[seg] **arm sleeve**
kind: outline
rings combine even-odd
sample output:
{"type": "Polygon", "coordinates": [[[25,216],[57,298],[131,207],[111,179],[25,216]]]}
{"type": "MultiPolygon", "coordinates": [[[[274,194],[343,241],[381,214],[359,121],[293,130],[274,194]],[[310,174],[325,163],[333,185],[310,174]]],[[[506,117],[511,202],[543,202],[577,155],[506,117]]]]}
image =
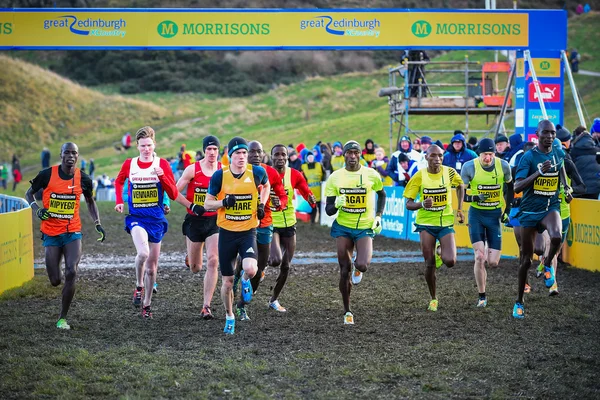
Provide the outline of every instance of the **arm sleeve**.
{"type": "Polygon", "coordinates": [[[512,172],[510,166],[508,162],[504,160],[501,160],[502,169],[504,174],[504,179],[506,183],[512,182],[512,172]]]}
{"type": "MultiPolygon", "coordinates": [[[[474,162],[470,161],[466,163],[465,164],[462,169],[460,175],[465,185],[469,185],[474,176],[475,172],[474,162]]],[[[506,172],[505,175],[506,177],[506,172]]]]}
{"type": "Polygon", "coordinates": [[[114,184],[115,186],[116,204],[123,204],[123,188],[125,181],[129,176],[131,161],[131,159],[127,159],[123,164],[120,171],[115,180],[114,184]]]}
{"type": "Polygon", "coordinates": [[[281,204],[288,204],[288,197],[281,179],[278,172],[270,167],[267,171],[269,176],[269,180],[271,185],[271,188],[275,194],[279,197],[281,204]]]}
{"type": "Polygon", "coordinates": [[[178,197],[179,192],[178,192],[173,173],[171,170],[170,166],[166,160],[161,158],[160,161],[160,168],[162,168],[165,173],[161,176],[159,178],[164,190],[171,199],[174,200],[178,197]]]}
{"type": "Polygon", "coordinates": [[[254,180],[257,186],[266,184],[269,180],[266,172],[264,168],[260,166],[253,166],[253,172],[254,180]]]}
{"type": "Polygon", "coordinates": [[[292,169],[291,174],[291,179],[292,187],[298,189],[302,196],[307,200],[312,193],[303,175],[299,171],[292,169]]]}
{"type": "Polygon", "coordinates": [[[210,180],[208,190],[208,194],[209,194],[215,197],[220,193],[222,186],[223,173],[222,170],[218,170],[216,171],[215,171],[210,180]]]}
{"type": "Polygon", "coordinates": [[[416,199],[420,191],[420,187],[422,182],[422,171],[424,170],[419,170],[409,181],[404,191],[403,197],[412,199],[416,199]]]}
{"type": "Polygon", "coordinates": [[[584,183],[575,165],[572,160],[568,159],[565,159],[565,167],[567,174],[572,180],[574,184],[578,186],[584,183]]]}
{"type": "Polygon", "coordinates": [[[93,196],[93,183],[89,175],[82,171],[81,172],[81,182],[80,182],[84,196],[87,198],[92,198],[93,196]]]}
{"type": "Polygon", "coordinates": [[[517,167],[514,179],[519,180],[527,178],[530,174],[529,172],[532,159],[531,158],[531,154],[532,153],[528,152],[526,154],[522,156],[518,166],[517,167]]]}
{"type": "Polygon", "coordinates": [[[31,185],[31,193],[33,194],[37,193],[41,189],[45,189],[48,185],[51,175],[51,168],[47,168],[46,170],[40,171],[36,177],[30,181],[31,185]]]}

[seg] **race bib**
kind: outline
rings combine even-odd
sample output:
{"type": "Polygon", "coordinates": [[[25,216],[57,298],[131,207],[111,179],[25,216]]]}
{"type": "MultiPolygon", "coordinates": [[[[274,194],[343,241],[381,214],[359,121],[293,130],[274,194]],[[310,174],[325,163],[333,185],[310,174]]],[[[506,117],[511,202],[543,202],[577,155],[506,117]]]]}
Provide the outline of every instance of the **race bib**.
{"type": "Polygon", "coordinates": [[[251,219],[253,214],[252,204],[253,198],[252,194],[236,194],[235,196],[236,202],[233,207],[225,209],[225,218],[230,221],[246,221],[251,219]]]}
{"type": "Polygon", "coordinates": [[[76,203],[77,199],[77,195],[73,194],[63,194],[51,193],[50,197],[49,206],[48,210],[52,218],[67,219],[72,219],[74,216],[76,203]]]}
{"type": "Polygon", "coordinates": [[[364,188],[340,188],[340,194],[346,194],[346,205],[340,208],[345,212],[355,214],[363,213],[366,212],[367,198],[367,190],[364,188]]]}
{"type": "Polygon", "coordinates": [[[487,199],[484,201],[480,201],[476,204],[483,207],[496,207],[500,205],[500,199],[501,185],[478,185],[477,188],[479,194],[487,195],[487,199]]]}
{"type": "Polygon", "coordinates": [[[206,188],[195,188],[194,192],[193,203],[200,206],[204,206],[208,189],[206,188]]]}
{"type": "Polygon", "coordinates": [[[549,197],[551,197],[555,195],[558,188],[559,176],[558,177],[559,172],[550,172],[545,174],[545,176],[540,176],[535,179],[533,187],[534,191],[534,194],[549,197]]]}
{"type": "Polygon", "coordinates": [[[441,188],[423,188],[423,194],[422,203],[428,198],[433,198],[433,203],[432,207],[428,208],[423,208],[429,211],[441,211],[445,209],[448,203],[448,191],[446,187],[441,188]]]}
{"type": "Polygon", "coordinates": [[[142,184],[136,183],[132,185],[132,193],[131,195],[133,208],[145,208],[154,207],[159,205],[159,198],[158,187],[156,183],[142,184]]]}

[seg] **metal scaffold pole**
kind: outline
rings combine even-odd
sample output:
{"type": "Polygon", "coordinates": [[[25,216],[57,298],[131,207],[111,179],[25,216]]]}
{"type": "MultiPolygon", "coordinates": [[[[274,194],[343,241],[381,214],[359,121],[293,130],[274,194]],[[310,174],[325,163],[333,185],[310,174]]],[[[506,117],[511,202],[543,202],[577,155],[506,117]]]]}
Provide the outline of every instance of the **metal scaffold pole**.
{"type": "Polygon", "coordinates": [[[579,100],[579,98],[570,66],[566,53],[563,49],[561,52],[561,56],[565,65],[565,70],[567,74],[572,93],[575,105],[580,122],[580,126],[586,126],[586,125],[579,100]]]}

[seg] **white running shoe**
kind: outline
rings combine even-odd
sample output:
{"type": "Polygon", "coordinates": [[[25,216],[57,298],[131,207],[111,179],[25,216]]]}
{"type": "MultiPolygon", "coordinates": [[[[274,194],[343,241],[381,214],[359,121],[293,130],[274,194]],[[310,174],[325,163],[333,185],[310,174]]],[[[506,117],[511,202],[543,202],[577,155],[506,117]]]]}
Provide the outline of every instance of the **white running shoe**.
{"type": "Polygon", "coordinates": [[[363,273],[356,269],[354,265],[354,263],[352,267],[352,272],[351,281],[353,285],[357,285],[361,282],[363,277],[363,273]]]}
{"type": "Polygon", "coordinates": [[[280,304],[278,300],[276,300],[272,302],[269,302],[269,308],[279,312],[286,312],[287,310],[283,307],[280,304]]]}

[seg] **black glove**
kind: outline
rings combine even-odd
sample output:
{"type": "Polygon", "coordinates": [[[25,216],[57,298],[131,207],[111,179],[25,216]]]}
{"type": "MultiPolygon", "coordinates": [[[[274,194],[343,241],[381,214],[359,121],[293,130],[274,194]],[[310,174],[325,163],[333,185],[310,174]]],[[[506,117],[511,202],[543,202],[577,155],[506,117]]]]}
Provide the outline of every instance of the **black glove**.
{"type": "Polygon", "coordinates": [[[229,208],[233,207],[236,203],[236,199],[234,195],[232,195],[228,194],[222,201],[222,203],[225,208],[229,208]]]}
{"type": "Polygon", "coordinates": [[[105,231],[104,230],[100,224],[96,224],[95,227],[96,231],[100,234],[100,238],[97,239],[97,241],[102,242],[104,242],[106,235],[105,231]]]}
{"type": "Polygon", "coordinates": [[[36,213],[37,216],[40,220],[44,221],[50,218],[50,214],[47,208],[39,208],[36,213]]]}
{"type": "Polygon", "coordinates": [[[265,208],[264,204],[260,203],[258,204],[257,213],[257,217],[260,221],[261,220],[265,217],[265,208]]]}
{"type": "Polygon", "coordinates": [[[489,198],[489,194],[485,193],[481,193],[477,195],[474,195],[473,197],[473,201],[477,201],[482,202],[488,199],[489,198]]]}
{"type": "Polygon", "coordinates": [[[206,211],[204,207],[193,203],[189,206],[190,211],[191,211],[197,216],[202,216],[206,211]]]}

